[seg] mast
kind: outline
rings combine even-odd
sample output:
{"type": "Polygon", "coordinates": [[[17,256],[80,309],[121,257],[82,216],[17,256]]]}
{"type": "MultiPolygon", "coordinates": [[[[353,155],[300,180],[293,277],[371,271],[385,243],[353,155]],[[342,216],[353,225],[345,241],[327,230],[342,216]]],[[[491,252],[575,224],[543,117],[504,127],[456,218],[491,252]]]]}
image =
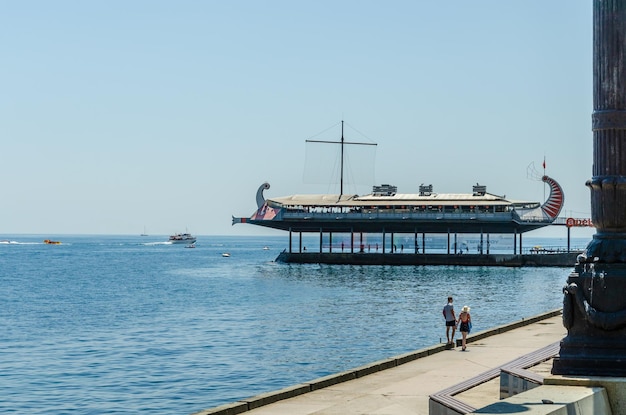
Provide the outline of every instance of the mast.
{"type": "Polygon", "coordinates": [[[342,119],[341,124],[341,157],[340,178],[340,199],[343,194],[343,180],[344,158],[344,122],[342,119]]]}
{"type": "Polygon", "coordinates": [[[343,194],[344,169],[344,144],[361,145],[365,145],[376,146],[376,143],[352,142],[345,141],[344,136],[344,122],[342,119],[341,124],[341,140],[337,142],[338,141],[314,140],[305,140],[305,142],[317,143],[340,144],[341,146],[340,174],[340,192],[339,199],[343,194]]]}

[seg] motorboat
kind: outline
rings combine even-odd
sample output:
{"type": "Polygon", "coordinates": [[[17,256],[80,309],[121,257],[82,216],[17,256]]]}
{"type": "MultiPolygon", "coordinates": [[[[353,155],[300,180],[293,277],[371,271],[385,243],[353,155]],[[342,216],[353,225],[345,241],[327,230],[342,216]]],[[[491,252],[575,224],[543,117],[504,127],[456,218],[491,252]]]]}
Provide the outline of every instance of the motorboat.
{"type": "Polygon", "coordinates": [[[173,244],[185,244],[189,245],[195,243],[197,238],[188,233],[178,233],[173,235],[169,236],[169,242],[173,244]]]}

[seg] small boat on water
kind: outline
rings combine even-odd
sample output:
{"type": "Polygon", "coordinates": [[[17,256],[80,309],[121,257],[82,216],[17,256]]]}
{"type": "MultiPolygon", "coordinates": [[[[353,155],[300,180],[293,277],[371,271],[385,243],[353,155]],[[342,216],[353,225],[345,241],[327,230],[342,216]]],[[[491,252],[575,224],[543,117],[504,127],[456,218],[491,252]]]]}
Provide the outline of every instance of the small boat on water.
{"type": "Polygon", "coordinates": [[[222,257],[230,257],[230,253],[222,253],[222,257]]]}
{"type": "Polygon", "coordinates": [[[59,245],[62,243],[59,241],[55,241],[47,239],[46,238],[43,242],[46,244],[51,245],[59,245]]]}
{"type": "Polygon", "coordinates": [[[188,244],[186,245],[194,244],[196,241],[196,237],[195,237],[188,233],[178,233],[173,235],[169,236],[169,242],[173,244],[188,244]]]}

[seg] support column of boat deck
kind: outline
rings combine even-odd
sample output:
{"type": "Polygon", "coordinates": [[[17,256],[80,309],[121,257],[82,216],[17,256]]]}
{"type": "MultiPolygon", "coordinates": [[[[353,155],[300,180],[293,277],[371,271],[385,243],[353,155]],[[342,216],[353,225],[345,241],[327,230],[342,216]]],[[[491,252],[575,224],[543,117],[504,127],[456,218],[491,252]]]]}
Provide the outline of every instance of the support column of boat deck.
{"type": "Polygon", "coordinates": [[[319,248],[319,253],[322,253],[323,241],[323,228],[320,228],[319,248]]]}
{"type": "Polygon", "coordinates": [[[450,252],[450,231],[448,228],[447,237],[447,253],[449,256],[450,252]]]}
{"type": "Polygon", "coordinates": [[[360,239],[359,248],[359,252],[363,253],[364,252],[363,237],[363,232],[360,232],[360,239]]]}
{"type": "Polygon", "coordinates": [[[289,253],[292,253],[292,229],[293,228],[289,227],[289,253]]]}
{"type": "Polygon", "coordinates": [[[513,254],[516,254],[517,252],[517,231],[515,228],[514,232],[513,237],[514,235],[513,242],[513,254]]]}
{"type": "Polygon", "coordinates": [[[382,232],[382,253],[385,254],[386,250],[386,239],[385,230],[383,227],[382,232]]]}
{"type": "Polygon", "coordinates": [[[523,247],[523,241],[522,237],[523,235],[521,232],[519,235],[519,254],[522,255],[523,247]]]}
{"type": "Polygon", "coordinates": [[[425,254],[425,233],[422,233],[422,254],[425,254]]]}
{"type": "Polygon", "coordinates": [[[299,235],[299,253],[302,253],[302,233],[300,230],[299,235]]]}
{"type": "Polygon", "coordinates": [[[330,231],[329,234],[329,253],[332,253],[332,231],[330,231]]]}
{"type": "Polygon", "coordinates": [[[351,237],[351,244],[350,242],[351,247],[350,251],[352,255],[354,252],[354,237],[353,228],[351,228],[351,233],[350,231],[351,237]]]}
{"type": "Polygon", "coordinates": [[[484,250],[483,252],[483,230],[481,227],[480,240],[480,249],[479,253],[482,254],[483,254],[484,250]]]}

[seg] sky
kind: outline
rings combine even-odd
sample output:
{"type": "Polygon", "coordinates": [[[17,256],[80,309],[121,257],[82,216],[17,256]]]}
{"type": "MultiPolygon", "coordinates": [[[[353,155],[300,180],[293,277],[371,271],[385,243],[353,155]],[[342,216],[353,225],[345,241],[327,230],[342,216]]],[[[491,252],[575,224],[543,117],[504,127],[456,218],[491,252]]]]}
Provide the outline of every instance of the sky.
{"type": "MultiPolygon", "coordinates": [[[[399,193],[416,193],[423,182],[441,193],[466,193],[478,182],[490,192],[516,199],[543,201],[547,195],[544,183],[527,178],[527,168],[532,162],[539,171],[545,158],[547,173],[562,185],[565,196],[564,217],[590,218],[590,193],[585,183],[592,175],[592,3],[583,0],[365,1],[211,1],[17,1],[0,0],[0,136],[1,196],[0,234],[168,234],[185,231],[200,235],[252,235],[276,232],[249,225],[231,226],[231,216],[249,217],[256,209],[255,192],[264,181],[271,183],[265,197],[339,192],[337,183],[311,183],[304,174],[307,138],[340,139],[340,121],[345,120],[345,140],[377,142],[371,184],[345,184],[346,193],[368,194],[373,184],[396,184],[399,193]]],[[[594,228],[573,230],[573,236],[593,235],[594,228]]],[[[564,236],[563,227],[540,231],[564,236]]]]}

